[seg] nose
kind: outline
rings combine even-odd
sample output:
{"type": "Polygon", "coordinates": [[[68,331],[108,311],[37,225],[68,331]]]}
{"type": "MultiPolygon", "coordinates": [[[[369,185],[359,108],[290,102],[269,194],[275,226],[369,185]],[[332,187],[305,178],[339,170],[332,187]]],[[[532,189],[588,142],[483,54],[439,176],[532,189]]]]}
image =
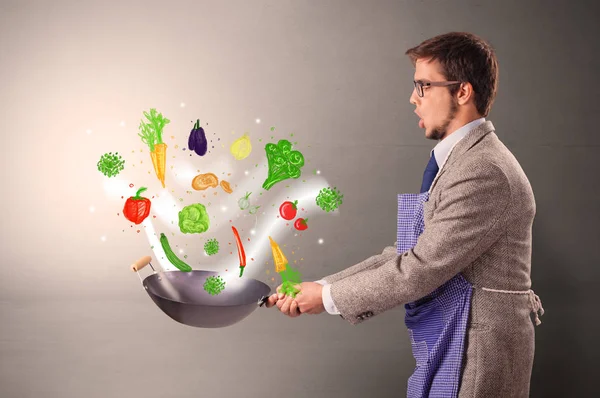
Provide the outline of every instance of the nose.
{"type": "Polygon", "coordinates": [[[416,106],[417,104],[418,98],[419,98],[417,94],[416,93],[416,88],[413,88],[413,90],[409,99],[409,101],[411,104],[416,106]]]}

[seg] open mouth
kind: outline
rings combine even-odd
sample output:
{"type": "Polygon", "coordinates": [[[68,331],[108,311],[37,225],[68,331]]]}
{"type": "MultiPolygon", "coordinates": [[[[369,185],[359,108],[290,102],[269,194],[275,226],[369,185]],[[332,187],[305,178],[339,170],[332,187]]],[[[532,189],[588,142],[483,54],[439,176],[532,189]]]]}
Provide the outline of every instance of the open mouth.
{"type": "Polygon", "coordinates": [[[415,111],[413,112],[419,117],[419,121],[418,124],[420,128],[424,128],[424,121],[422,117],[415,111]]]}

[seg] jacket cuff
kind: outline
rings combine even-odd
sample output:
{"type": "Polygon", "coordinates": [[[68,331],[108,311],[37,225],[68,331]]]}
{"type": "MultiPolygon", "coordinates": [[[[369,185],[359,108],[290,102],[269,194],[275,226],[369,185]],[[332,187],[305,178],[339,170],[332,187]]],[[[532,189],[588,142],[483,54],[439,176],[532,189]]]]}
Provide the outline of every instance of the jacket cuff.
{"type": "MultiPolygon", "coordinates": [[[[347,311],[343,314],[337,310],[340,317],[349,322],[350,324],[357,325],[374,316],[374,312],[369,310],[358,314],[348,312],[348,305],[346,305],[346,308],[342,308],[342,310],[347,311]]],[[[339,292],[339,285],[337,281],[333,284],[328,285],[328,294],[333,303],[332,292],[332,286],[335,285],[338,294],[339,292]]],[[[323,296],[325,293],[325,286],[323,289],[323,296]]],[[[335,295],[336,291],[333,292],[335,295]]],[[[341,301],[342,299],[338,297],[341,301]]]]}
{"type": "Polygon", "coordinates": [[[335,305],[331,296],[331,291],[330,293],[331,285],[332,284],[325,284],[322,290],[322,300],[325,308],[328,313],[334,315],[340,315],[340,313],[335,305]]]}

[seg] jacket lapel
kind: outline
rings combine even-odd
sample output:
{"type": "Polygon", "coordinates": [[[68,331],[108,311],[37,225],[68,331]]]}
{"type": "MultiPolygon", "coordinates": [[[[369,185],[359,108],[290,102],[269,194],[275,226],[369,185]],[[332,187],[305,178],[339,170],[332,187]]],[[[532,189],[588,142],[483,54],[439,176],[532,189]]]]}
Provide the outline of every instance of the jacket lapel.
{"type": "Polygon", "coordinates": [[[466,152],[475,145],[489,133],[495,131],[495,129],[491,121],[485,121],[470,131],[459,141],[455,145],[449,154],[441,169],[438,173],[432,184],[430,191],[431,192],[435,186],[437,181],[446,170],[458,159],[466,152]]]}

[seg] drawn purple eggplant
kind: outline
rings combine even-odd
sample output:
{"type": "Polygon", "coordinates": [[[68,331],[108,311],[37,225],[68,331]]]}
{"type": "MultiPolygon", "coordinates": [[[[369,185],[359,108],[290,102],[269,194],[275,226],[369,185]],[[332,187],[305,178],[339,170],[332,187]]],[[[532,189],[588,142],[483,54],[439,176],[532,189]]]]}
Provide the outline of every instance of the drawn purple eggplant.
{"type": "Polygon", "coordinates": [[[204,129],[200,126],[200,122],[198,118],[195,124],[193,129],[191,130],[190,135],[188,141],[188,146],[190,150],[195,152],[200,156],[204,156],[207,151],[208,145],[204,129]]]}

